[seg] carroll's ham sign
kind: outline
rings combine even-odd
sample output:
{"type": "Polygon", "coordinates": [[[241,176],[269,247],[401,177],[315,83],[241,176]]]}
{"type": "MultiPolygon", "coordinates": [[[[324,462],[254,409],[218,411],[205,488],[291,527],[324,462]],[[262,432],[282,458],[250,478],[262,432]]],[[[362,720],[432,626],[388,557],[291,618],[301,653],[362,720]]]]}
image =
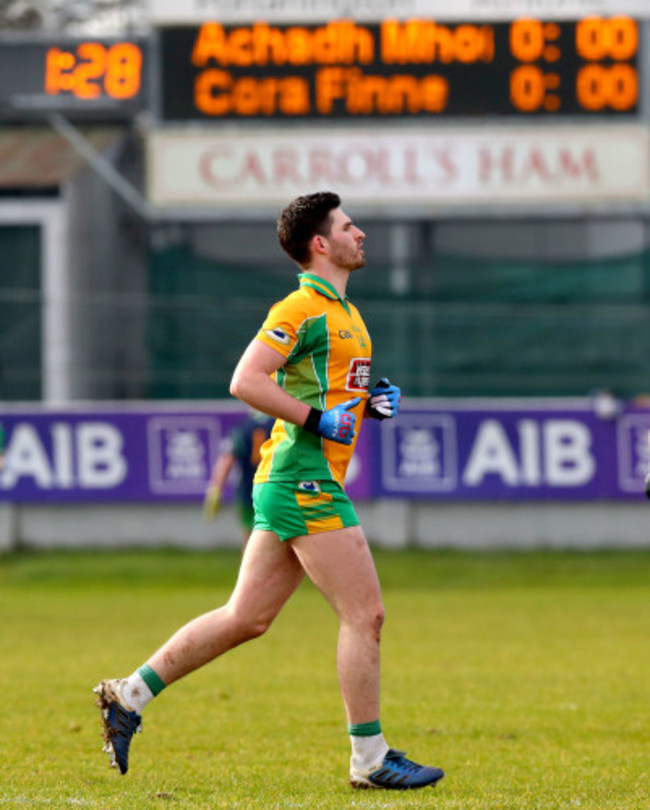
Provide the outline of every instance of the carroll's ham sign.
{"type": "Polygon", "coordinates": [[[163,206],[283,205],[293,197],[321,187],[333,187],[349,202],[378,206],[405,203],[453,205],[471,203],[492,205],[496,202],[587,202],[599,199],[638,201],[649,195],[648,157],[650,148],[647,132],[641,127],[581,127],[453,129],[382,129],[329,132],[325,139],[320,130],[264,130],[263,134],[239,131],[237,136],[217,130],[192,133],[170,130],[154,131],[149,138],[149,196],[153,204],[163,206]]]}
{"type": "MultiPolygon", "coordinates": [[[[626,408],[611,418],[599,417],[586,402],[557,400],[529,407],[524,400],[514,403],[487,402],[471,407],[459,403],[406,403],[397,419],[379,423],[369,420],[364,426],[348,476],[347,489],[354,499],[389,497],[441,500],[561,500],[634,499],[643,497],[643,482],[650,463],[647,440],[650,429],[650,411],[626,408]]],[[[118,408],[103,406],[91,411],[9,409],[0,417],[6,433],[5,465],[0,475],[0,499],[19,502],[160,501],[196,501],[202,498],[215,459],[226,445],[229,433],[245,414],[219,402],[212,407],[192,409],[118,408]]],[[[227,495],[232,496],[233,480],[227,495]]]]}

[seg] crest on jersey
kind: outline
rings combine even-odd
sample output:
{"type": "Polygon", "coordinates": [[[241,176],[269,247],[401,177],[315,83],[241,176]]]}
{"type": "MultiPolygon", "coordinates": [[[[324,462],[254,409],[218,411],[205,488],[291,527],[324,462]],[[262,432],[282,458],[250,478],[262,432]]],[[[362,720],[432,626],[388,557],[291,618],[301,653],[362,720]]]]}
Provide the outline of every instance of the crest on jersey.
{"type": "Polygon", "coordinates": [[[351,391],[367,391],[369,384],[371,362],[369,358],[352,358],[350,363],[346,386],[346,390],[351,391]]]}
{"type": "Polygon", "coordinates": [[[320,493],[321,491],[319,484],[315,481],[302,481],[298,483],[298,489],[306,492],[315,493],[320,493]]]}
{"type": "Polygon", "coordinates": [[[288,345],[291,339],[289,335],[282,329],[278,327],[273,328],[264,330],[264,334],[276,342],[283,345],[288,345]]]}

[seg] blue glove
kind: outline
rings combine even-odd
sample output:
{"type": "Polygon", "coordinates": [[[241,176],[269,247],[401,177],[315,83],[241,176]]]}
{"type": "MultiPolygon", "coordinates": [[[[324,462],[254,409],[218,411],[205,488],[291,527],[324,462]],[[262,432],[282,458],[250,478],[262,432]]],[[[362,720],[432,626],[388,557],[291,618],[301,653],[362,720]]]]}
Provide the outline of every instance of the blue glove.
{"type": "Polygon", "coordinates": [[[401,392],[400,388],[390,383],[389,379],[384,377],[380,379],[370,392],[370,396],[366,403],[366,409],[367,415],[378,420],[382,420],[395,417],[398,411],[401,400],[401,392]]]}
{"type": "Polygon", "coordinates": [[[323,412],[313,407],[305,423],[304,428],[329,440],[346,445],[351,445],[355,436],[356,415],[350,412],[361,400],[358,396],[323,412]]]}

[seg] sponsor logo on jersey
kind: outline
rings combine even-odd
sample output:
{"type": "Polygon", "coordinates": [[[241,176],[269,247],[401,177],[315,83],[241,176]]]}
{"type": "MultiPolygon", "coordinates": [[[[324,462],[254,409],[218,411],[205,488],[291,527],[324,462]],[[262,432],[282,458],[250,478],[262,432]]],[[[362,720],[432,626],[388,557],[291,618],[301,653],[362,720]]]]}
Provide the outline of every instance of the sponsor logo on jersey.
{"type": "Polygon", "coordinates": [[[287,346],[290,342],[290,336],[282,329],[276,326],[276,328],[264,330],[264,334],[276,342],[287,346]]]}
{"type": "Polygon", "coordinates": [[[351,391],[367,391],[369,384],[371,362],[369,358],[353,358],[350,363],[346,386],[346,390],[351,391]]]}
{"type": "Polygon", "coordinates": [[[339,330],[338,334],[341,339],[352,339],[353,337],[352,333],[346,330],[339,330]]]}

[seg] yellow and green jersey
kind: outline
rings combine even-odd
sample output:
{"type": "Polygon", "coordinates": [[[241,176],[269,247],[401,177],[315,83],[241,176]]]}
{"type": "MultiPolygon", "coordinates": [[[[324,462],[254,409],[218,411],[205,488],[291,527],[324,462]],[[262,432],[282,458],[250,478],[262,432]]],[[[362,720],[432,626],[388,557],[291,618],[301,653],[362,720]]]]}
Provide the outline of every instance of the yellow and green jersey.
{"type": "MultiPolygon", "coordinates": [[[[332,285],[316,275],[305,273],[299,275],[301,287],[271,308],[257,338],[285,356],[286,362],[276,373],[276,382],[291,395],[313,407],[326,410],[353,397],[360,396],[362,401],[351,411],[357,416],[357,435],[363,417],[370,375],[371,343],[366,327],[357,309],[346,298],[342,299],[332,285]]],[[[277,419],[270,438],[263,446],[255,483],[271,481],[331,480],[343,485],[346,470],[354,450],[354,443],[349,446],[326,440],[291,423],[277,419]]]]}

